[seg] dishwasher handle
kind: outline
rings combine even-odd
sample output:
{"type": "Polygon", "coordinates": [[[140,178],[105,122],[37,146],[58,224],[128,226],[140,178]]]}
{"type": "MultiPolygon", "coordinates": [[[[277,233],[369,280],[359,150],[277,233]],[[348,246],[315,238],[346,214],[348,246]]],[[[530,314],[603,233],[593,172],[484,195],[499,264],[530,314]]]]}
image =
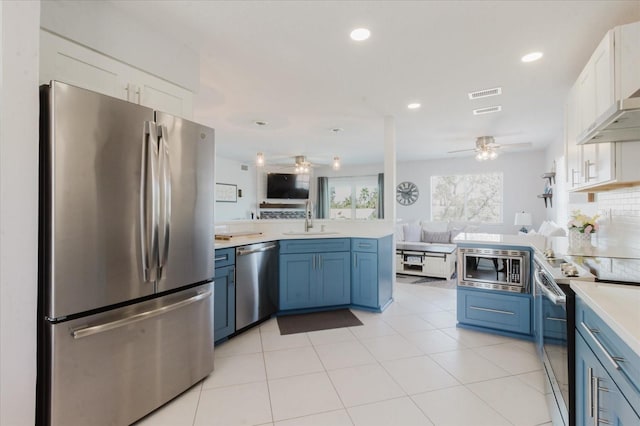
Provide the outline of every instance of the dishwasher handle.
{"type": "Polygon", "coordinates": [[[263,252],[271,250],[276,248],[278,246],[275,244],[263,247],[254,249],[247,249],[239,248],[236,253],[239,256],[247,255],[249,254],[263,252]]]}

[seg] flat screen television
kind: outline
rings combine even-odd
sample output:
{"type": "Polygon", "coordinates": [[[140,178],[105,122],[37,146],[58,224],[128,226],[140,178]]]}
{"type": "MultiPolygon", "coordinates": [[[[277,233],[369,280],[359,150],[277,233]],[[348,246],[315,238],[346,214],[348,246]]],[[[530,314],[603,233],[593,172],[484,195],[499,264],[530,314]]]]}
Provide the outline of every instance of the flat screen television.
{"type": "Polygon", "coordinates": [[[274,199],[308,199],[309,193],[309,174],[306,174],[267,173],[267,198],[274,199]]]}

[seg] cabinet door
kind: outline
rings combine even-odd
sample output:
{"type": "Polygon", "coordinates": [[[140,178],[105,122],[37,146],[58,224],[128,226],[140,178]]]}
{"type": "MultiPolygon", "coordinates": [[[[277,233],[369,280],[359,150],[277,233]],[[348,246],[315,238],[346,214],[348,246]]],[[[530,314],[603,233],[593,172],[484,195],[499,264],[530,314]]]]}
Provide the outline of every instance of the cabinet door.
{"type": "Polygon", "coordinates": [[[323,253],[317,254],[317,267],[319,272],[318,277],[319,302],[317,306],[327,306],[349,304],[351,300],[350,274],[351,270],[350,263],[350,252],[337,252],[335,253],[323,253]]]}
{"type": "Polygon", "coordinates": [[[596,116],[595,93],[595,75],[589,62],[578,78],[577,106],[578,110],[578,122],[577,132],[578,136],[585,132],[589,125],[594,122],[596,116]]]}
{"type": "Polygon", "coordinates": [[[578,101],[578,87],[576,83],[570,92],[566,105],[565,118],[565,149],[567,177],[567,183],[570,188],[578,187],[582,182],[582,169],[581,165],[582,155],[582,146],[577,145],[577,140],[579,120],[578,101]]]}
{"type": "Polygon", "coordinates": [[[375,308],[379,308],[378,297],[378,268],[377,253],[353,252],[352,277],[352,294],[351,296],[352,304],[375,308]]]}
{"type": "Polygon", "coordinates": [[[214,342],[224,338],[235,332],[235,266],[227,266],[215,269],[214,284],[214,342]]]}
{"type": "Polygon", "coordinates": [[[640,418],[631,406],[616,384],[590,348],[579,333],[576,333],[576,424],[581,425],[591,424],[636,425],[640,423],[640,418]]]}
{"type": "Polygon", "coordinates": [[[123,64],[94,51],[45,31],[40,30],[40,84],[46,84],[52,80],[56,80],[107,95],[127,100],[126,83],[123,79],[123,64]]]}
{"type": "Polygon", "coordinates": [[[613,31],[609,31],[593,53],[590,63],[592,70],[594,81],[594,119],[598,117],[614,104],[614,60],[613,31]]]}
{"type": "Polygon", "coordinates": [[[457,318],[460,323],[530,335],[531,331],[531,296],[524,294],[507,294],[492,290],[463,289],[459,287],[457,291],[457,318]]]}
{"type": "Polygon", "coordinates": [[[304,308],[315,306],[318,299],[317,290],[317,259],[315,254],[304,253],[300,254],[290,254],[280,255],[280,283],[279,306],[281,310],[304,308]]]}
{"type": "Polygon", "coordinates": [[[130,96],[136,96],[131,101],[153,108],[157,110],[181,117],[191,119],[193,110],[193,94],[189,91],[169,82],[142,71],[132,68],[127,78],[135,84],[135,92],[130,91],[130,96]]]}

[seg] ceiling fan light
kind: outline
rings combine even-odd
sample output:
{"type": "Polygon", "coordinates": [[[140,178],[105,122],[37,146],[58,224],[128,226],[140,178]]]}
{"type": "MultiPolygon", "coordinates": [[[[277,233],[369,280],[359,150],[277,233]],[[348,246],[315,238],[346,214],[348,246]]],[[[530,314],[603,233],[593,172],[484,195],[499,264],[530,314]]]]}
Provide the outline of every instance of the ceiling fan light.
{"type": "Polygon", "coordinates": [[[340,168],[340,158],[337,156],[333,158],[333,169],[335,170],[339,170],[340,168]]]}
{"type": "Polygon", "coordinates": [[[484,159],[481,152],[478,152],[475,157],[477,161],[483,161],[484,159]]]}
{"type": "Polygon", "coordinates": [[[355,28],[350,34],[351,39],[355,41],[362,41],[367,40],[370,36],[371,35],[370,31],[366,28],[355,28]]]}
{"type": "Polygon", "coordinates": [[[498,156],[498,155],[497,151],[493,150],[489,153],[489,159],[493,160],[497,158],[498,156]]]}
{"type": "Polygon", "coordinates": [[[256,164],[259,168],[260,167],[264,166],[265,158],[264,160],[264,155],[262,152],[258,152],[256,156],[256,164]]]}

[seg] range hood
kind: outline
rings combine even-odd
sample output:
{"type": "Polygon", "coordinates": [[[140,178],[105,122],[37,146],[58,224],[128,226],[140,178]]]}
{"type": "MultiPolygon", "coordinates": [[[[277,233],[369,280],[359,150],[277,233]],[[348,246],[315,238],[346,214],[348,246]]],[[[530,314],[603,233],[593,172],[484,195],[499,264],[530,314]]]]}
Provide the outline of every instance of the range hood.
{"type": "Polygon", "coordinates": [[[640,89],[631,97],[615,102],[610,108],[597,118],[595,122],[584,132],[578,136],[577,144],[585,144],[611,142],[640,141],[640,89]]]}

